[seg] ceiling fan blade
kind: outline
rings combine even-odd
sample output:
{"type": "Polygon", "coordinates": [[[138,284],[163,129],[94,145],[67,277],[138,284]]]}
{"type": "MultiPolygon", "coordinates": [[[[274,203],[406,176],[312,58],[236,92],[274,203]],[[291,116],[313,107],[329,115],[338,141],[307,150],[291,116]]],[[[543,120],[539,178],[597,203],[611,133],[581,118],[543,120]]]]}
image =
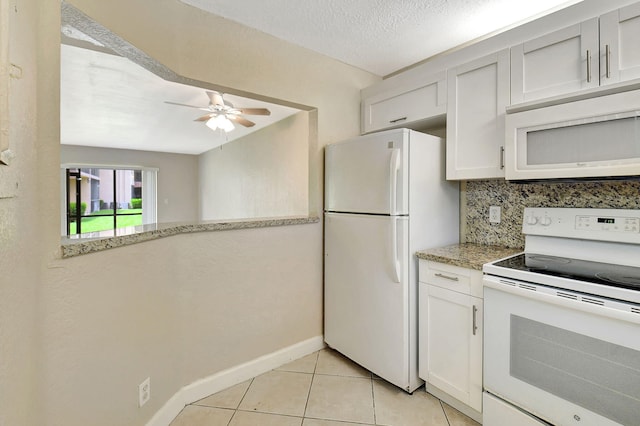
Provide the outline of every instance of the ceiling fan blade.
{"type": "Polygon", "coordinates": [[[242,114],[251,115],[263,115],[267,116],[271,114],[271,113],[268,109],[264,108],[238,108],[238,109],[242,114]]]}
{"type": "Polygon", "coordinates": [[[233,121],[237,122],[237,123],[246,127],[251,127],[255,125],[255,123],[242,117],[235,115],[227,115],[227,119],[228,118],[233,121]]]}
{"type": "Polygon", "coordinates": [[[212,104],[217,105],[224,107],[225,104],[222,96],[219,92],[211,91],[206,91],[206,93],[210,100],[212,104]]]}
{"type": "Polygon", "coordinates": [[[215,115],[212,113],[199,117],[194,120],[195,121],[202,122],[207,121],[215,115]]]}
{"type": "Polygon", "coordinates": [[[164,101],[165,103],[173,105],[188,107],[202,110],[206,111],[210,111],[209,108],[202,107],[191,105],[179,103],[168,101],[164,101]]]}

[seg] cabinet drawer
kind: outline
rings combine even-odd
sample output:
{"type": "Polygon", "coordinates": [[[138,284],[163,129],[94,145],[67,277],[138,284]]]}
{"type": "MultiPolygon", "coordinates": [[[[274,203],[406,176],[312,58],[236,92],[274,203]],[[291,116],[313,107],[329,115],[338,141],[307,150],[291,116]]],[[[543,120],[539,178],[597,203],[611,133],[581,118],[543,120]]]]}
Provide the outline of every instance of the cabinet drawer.
{"type": "Polygon", "coordinates": [[[431,261],[420,260],[419,265],[419,281],[428,284],[444,288],[461,293],[481,298],[483,297],[482,286],[482,272],[480,271],[445,264],[431,261]]]}
{"type": "Polygon", "coordinates": [[[373,96],[363,99],[362,103],[363,125],[363,134],[375,131],[397,127],[410,127],[417,122],[436,122],[443,119],[446,112],[446,76],[444,72],[419,82],[404,83],[395,88],[373,96]]]}

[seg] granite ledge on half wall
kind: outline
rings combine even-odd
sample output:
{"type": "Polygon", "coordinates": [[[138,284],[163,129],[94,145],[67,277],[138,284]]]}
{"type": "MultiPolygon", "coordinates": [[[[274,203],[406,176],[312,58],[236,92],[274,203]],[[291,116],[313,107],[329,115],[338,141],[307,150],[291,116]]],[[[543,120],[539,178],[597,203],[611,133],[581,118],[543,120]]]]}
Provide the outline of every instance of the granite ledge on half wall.
{"type": "Polygon", "coordinates": [[[483,264],[507,257],[521,252],[522,249],[488,245],[484,245],[469,243],[457,244],[420,251],[419,250],[416,254],[419,259],[427,260],[456,266],[470,269],[481,270],[483,264]]]}
{"type": "Polygon", "coordinates": [[[114,230],[82,234],[80,236],[62,237],[61,244],[62,258],[68,258],[138,243],[176,235],[198,232],[209,232],[258,228],[318,223],[320,218],[313,216],[308,217],[294,217],[220,221],[210,221],[179,223],[163,223],[121,228],[114,230]]]}

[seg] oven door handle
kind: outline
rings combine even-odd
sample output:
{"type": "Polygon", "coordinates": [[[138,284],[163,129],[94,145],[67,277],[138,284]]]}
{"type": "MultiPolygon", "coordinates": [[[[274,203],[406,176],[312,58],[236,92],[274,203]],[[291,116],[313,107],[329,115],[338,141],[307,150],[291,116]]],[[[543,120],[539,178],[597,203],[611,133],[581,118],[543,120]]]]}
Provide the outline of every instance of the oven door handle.
{"type": "MultiPolygon", "coordinates": [[[[540,301],[546,303],[568,308],[593,314],[636,324],[640,324],[640,314],[623,311],[582,301],[570,299],[556,295],[536,291],[534,285],[509,279],[504,279],[497,277],[488,275],[484,275],[483,280],[483,286],[489,288],[526,298],[540,301]]],[[[488,297],[485,293],[485,299],[488,297]]]]}

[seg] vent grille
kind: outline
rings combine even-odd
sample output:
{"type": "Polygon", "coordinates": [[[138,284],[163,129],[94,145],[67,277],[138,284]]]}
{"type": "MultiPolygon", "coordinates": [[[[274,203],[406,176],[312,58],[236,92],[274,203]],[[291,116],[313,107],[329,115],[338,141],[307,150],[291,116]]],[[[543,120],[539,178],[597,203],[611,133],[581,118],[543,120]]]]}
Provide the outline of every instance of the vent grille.
{"type": "Polygon", "coordinates": [[[632,313],[640,314],[640,308],[632,307],[630,308],[632,309],[630,309],[632,313]]]}
{"type": "Polygon", "coordinates": [[[604,306],[604,301],[590,298],[588,297],[583,297],[581,298],[583,302],[601,306],[604,306]]]}
{"type": "Polygon", "coordinates": [[[522,283],[521,283],[517,285],[519,286],[518,287],[528,290],[535,291],[537,291],[536,287],[534,286],[522,283]]]}
{"type": "Polygon", "coordinates": [[[556,293],[557,296],[573,300],[577,300],[578,299],[577,295],[567,293],[559,291],[556,293]]]}

